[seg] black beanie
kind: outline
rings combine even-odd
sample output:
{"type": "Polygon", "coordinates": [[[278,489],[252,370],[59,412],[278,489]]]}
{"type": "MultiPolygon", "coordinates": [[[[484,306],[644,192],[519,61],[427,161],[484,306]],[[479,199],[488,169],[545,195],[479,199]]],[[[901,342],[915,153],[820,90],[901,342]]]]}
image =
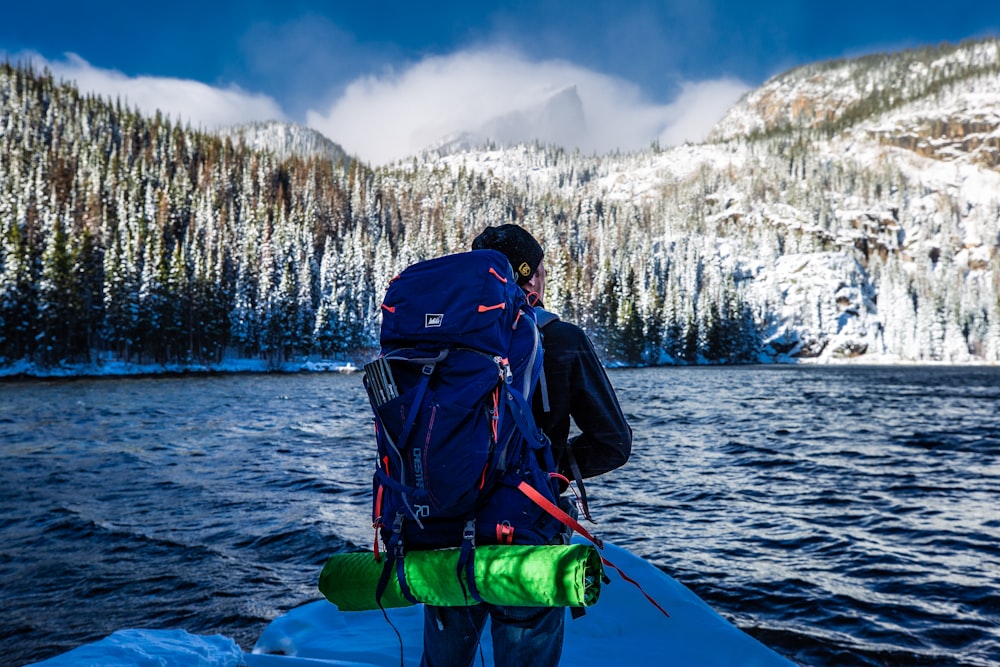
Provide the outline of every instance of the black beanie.
{"type": "Polygon", "coordinates": [[[523,285],[531,279],[541,262],[544,254],[542,247],[532,235],[522,227],[512,224],[506,224],[496,227],[488,227],[472,242],[472,249],[489,249],[496,250],[506,255],[514,270],[518,285],[523,285]]]}

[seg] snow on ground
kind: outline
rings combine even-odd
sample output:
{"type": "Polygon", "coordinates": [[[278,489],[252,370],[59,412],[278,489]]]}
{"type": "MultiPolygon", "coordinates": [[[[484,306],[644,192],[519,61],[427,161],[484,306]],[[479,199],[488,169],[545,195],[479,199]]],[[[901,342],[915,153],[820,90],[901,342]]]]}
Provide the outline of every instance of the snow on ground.
{"type": "Polygon", "coordinates": [[[233,358],[216,364],[140,364],[111,359],[85,364],[62,363],[48,368],[22,360],[6,366],[0,366],[0,378],[22,376],[50,378],[157,375],[202,373],[325,372],[352,373],[359,369],[350,362],[308,359],[277,363],[261,360],[233,358]]]}

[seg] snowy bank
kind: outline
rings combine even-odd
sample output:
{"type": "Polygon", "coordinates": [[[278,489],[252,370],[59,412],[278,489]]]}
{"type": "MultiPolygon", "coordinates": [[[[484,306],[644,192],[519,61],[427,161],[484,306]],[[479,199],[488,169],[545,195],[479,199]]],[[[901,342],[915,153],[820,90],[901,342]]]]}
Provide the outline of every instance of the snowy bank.
{"type": "Polygon", "coordinates": [[[109,360],[86,364],[64,364],[48,367],[25,361],[19,361],[7,366],[0,366],[0,378],[15,377],[54,378],[142,376],[219,373],[255,373],[278,372],[282,373],[315,372],[353,373],[360,370],[350,361],[337,361],[308,359],[278,363],[256,359],[230,359],[216,364],[139,364],[115,360],[109,360]]]}

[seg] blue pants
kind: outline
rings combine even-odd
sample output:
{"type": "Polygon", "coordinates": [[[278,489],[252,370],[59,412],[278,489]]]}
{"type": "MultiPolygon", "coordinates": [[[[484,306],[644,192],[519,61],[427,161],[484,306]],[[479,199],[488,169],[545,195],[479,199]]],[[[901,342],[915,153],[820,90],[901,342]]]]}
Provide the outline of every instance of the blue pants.
{"type": "Polygon", "coordinates": [[[561,607],[500,607],[487,604],[465,607],[438,607],[425,605],[424,618],[424,652],[420,667],[470,667],[474,664],[481,634],[487,618],[491,618],[491,629],[495,667],[556,667],[559,662],[563,644],[565,609],[561,607]]]}

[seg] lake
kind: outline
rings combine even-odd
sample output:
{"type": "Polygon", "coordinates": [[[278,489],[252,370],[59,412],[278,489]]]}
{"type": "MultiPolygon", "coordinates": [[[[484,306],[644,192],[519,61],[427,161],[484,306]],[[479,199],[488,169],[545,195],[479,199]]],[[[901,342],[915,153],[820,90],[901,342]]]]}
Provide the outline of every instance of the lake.
{"type": "MultiPolygon", "coordinates": [[[[803,665],[897,665],[984,666],[1000,662],[1000,367],[767,366],[663,368],[609,371],[636,435],[631,462],[587,485],[599,535],[645,557],[690,587],[724,616],[780,653],[803,665]]],[[[224,633],[249,649],[269,619],[319,596],[315,583],[325,558],[338,551],[370,548],[372,426],[359,375],[315,374],[0,381],[0,654],[13,666],[40,660],[126,627],[182,628],[195,633],[224,633]]]]}

